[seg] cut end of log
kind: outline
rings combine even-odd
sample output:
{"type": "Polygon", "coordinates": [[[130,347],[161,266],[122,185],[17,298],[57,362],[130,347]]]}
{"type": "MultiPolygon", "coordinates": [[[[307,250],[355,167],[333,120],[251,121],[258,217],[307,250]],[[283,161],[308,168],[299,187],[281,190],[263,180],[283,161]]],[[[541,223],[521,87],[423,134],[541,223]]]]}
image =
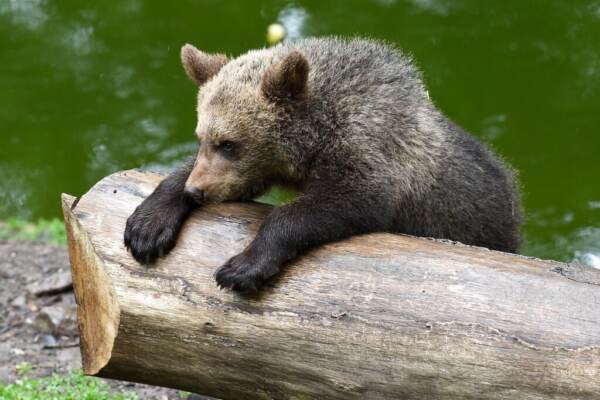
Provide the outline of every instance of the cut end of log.
{"type": "Polygon", "coordinates": [[[97,256],[89,237],[80,225],[75,215],[75,210],[78,199],[67,194],[62,194],[62,206],[68,239],[72,278],[77,307],[83,370],[86,375],[96,375],[107,365],[111,357],[114,344],[118,331],[120,316],[120,309],[115,296],[114,289],[111,279],[106,272],[104,262],[97,256]]]}

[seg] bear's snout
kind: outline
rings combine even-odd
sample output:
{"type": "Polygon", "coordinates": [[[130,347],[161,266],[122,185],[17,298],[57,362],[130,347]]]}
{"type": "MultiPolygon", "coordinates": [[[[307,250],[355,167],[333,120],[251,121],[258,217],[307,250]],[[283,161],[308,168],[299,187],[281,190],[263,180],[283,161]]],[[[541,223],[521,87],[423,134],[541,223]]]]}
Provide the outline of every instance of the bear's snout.
{"type": "Polygon", "coordinates": [[[184,190],[186,194],[192,198],[195,202],[200,204],[204,202],[206,196],[205,191],[193,186],[186,186],[184,190]]]}

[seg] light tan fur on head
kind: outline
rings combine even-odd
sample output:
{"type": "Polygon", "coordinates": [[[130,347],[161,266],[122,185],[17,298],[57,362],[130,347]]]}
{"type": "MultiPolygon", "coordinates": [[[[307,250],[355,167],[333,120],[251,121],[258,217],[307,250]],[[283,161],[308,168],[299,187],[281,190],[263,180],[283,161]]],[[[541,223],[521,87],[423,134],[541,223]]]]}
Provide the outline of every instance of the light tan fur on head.
{"type": "MultiPolygon", "coordinates": [[[[201,85],[198,97],[198,119],[196,134],[201,144],[194,168],[186,183],[188,189],[195,188],[204,192],[205,200],[213,202],[240,199],[248,199],[258,196],[268,188],[286,168],[283,155],[278,152],[277,139],[273,136],[278,132],[275,115],[280,108],[269,100],[261,91],[263,79],[280,70],[268,69],[269,63],[265,63],[263,51],[255,51],[232,61],[225,65],[201,85]],[[230,152],[225,148],[232,145],[230,152]]],[[[190,45],[185,45],[182,54],[190,52],[195,57],[192,66],[199,71],[209,70],[212,62],[204,57],[197,57],[197,52],[204,54],[190,45]],[[194,50],[185,50],[187,46],[194,50]]],[[[184,67],[189,58],[182,56],[184,67]]],[[[288,69],[284,73],[293,73],[296,69],[288,69]]],[[[276,89],[276,82],[269,86],[276,89]]],[[[298,84],[293,90],[299,90],[298,84]]]]}

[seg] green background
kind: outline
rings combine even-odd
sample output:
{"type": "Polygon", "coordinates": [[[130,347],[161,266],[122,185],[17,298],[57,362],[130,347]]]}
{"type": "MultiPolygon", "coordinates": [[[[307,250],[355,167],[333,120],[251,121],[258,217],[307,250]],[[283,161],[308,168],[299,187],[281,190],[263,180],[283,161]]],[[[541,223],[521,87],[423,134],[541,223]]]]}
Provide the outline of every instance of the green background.
{"type": "Polygon", "coordinates": [[[103,176],[119,170],[141,166],[165,171],[194,150],[195,88],[183,74],[179,61],[179,47],[189,41],[202,49],[236,55],[265,44],[266,27],[274,21],[282,22],[291,38],[315,35],[359,35],[390,40],[412,55],[423,72],[432,99],[450,118],[485,141],[519,170],[527,218],[523,253],[562,260],[577,259],[600,267],[600,1],[377,0],[299,1],[93,1],[0,0],[0,219],[15,217],[30,219],[60,217],[59,192],[80,195],[103,176]]]}

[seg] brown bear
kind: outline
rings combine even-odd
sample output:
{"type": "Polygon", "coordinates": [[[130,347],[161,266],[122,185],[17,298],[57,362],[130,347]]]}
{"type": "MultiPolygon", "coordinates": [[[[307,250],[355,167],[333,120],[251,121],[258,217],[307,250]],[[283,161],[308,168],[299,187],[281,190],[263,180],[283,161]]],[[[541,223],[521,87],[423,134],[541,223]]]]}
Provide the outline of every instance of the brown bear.
{"type": "Polygon", "coordinates": [[[173,249],[183,222],[194,208],[208,202],[252,200],[273,185],[285,185],[299,190],[302,194],[291,203],[273,209],[249,246],[218,269],[215,277],[219,286],[242,292],[256,291],[286,263],[314,246],[370,232],[394,232],[452,240],[514,253],[519,246],[520,202],[513,172],[483,144],[446,118],[431,102],[418,71],[407,57],[391,46],[376,41],[360,39],[319,38],[308,39],[250,52],[231,60],[223,55],[205,54],[189,44],[182,47],[181,56],[185,72],[199,87],[196,134],[200,143],[195,157],[164,180],[128,219],[124,236],[125,244],[139,263],[148,264],[173,249]]]}

